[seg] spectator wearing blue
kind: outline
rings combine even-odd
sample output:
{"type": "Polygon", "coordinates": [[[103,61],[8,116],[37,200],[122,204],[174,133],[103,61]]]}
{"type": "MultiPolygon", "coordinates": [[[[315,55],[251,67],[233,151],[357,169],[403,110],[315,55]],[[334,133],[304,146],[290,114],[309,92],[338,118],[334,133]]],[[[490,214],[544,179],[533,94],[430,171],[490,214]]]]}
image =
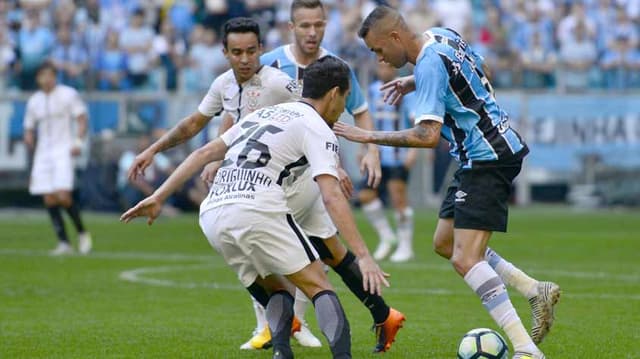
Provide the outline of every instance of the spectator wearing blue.
{"type": "Polygon", "coordinates": [[[539,42],[546,51],[550,51],[553,47],[554,43],[554,31],[552,19],[545,17],[537,6],[533,5],[528,11],[526,20],[518,24],[512,36],[512,44],[517,50],[524,51],[532,47],[533,34],[537,34],[539,42]]]}
{"type": "Polygon", "coordinates": [[[603,55],[600,65],[603,73],[605,88],[610,89],[621,90],[626,89],[632,86],[636,76],[634,76],[638,68],[639,54],[632,44],[630,38],[624,34],[619,34],[603,55]]]}
{"type": "Polygon", "coordinates": [[[200,36],[193,36],[193,43],[189,52],[188,59],[189,66],[187,82],[187,86],[190,90],[197,91],[206,91],[213,80],[229,68],[228,62],[223,53],[223,45],[218,39],[217,33],[212,29],[208,28],[204,28],[200,36]]]}
{"type": "Polygon", "coordinates": [[[39,66],[44,63],[49,56],[54,44],[54,36],[49,29],[41,25],[40,20],[40,12],[33,10],[28,10],[22,26],[19,32],[18,39],[19,67],[19,76],[18,81],[22,90],[35,90],[37,86],[35,77],[39,66]]]}
{"type": "Polygon", "coordinates": [[[149,78],[153,63],[152,53],[151,51],[154,37],[154,33],[152,29],[144,24],[144,10],[140,9],[136,9],[131,17],[129,26],[121,33],[120,42],[120,46],[127,54],[127,64],[129,80],[134,88],[143,88],[149,84],[149,78]]]}
{"type": "Polygon", "coordinates": [[[89,67],[89,60],[87,52],[80,46],[72,41],[71,30],[68,25],[61,25],[57,32],[57,43],[52,51],[51,59],[55,66],[58,72],[58,81],[63,84],[79,89],[84,89],[86,84],[86,71],[89,67]]]}
{"type": "Polygon", "coordinates": [[[527,47],[523,49],[520,56],[523,69],[523,87],[528,88],[545,88],[552,87],[555,83],[554,74],[557,63],[557,54],[550,48],[546,48],[542,42],[540,32],[534,32],[530,34],[531,38],[527,47]]]}
{"type": "Polygon", "coordinates": [[[183,39],[176,33],[176,29],[170,20],[166,19],[160,23],[158,32],[153,41],[153,54],[159,59],[160,65],[164,69],[166,76],[166,82],[163,86],[169,90],[176,90],[177,86],[179,70],[184,66],[186,50],[186,45],[183,39]]]}
{"type": "Polygon", "coordinates": [[[563,85],[566,89],[571,91],[578,90],[584,90],[591,84],[592,69],[596,62],[597,58],[597,51],[595,41],[588,34],[588,30],[586,24],[579,21],[573,29],[573,33],[569,35],[562,44],[560,52],[560,62],[562,65],[562,81],[563,85]]]}
{"type": "Polygon", "coordinates": [[[129,88],[129,84],[127,76],[127,66],[126,55],[119,46],[119,34],[114,31],[110,31],[107,35],[105,48],[101,52],[97,60],[96,69],[98,72],[98,89],[107,91],[111,90],[115,91],[120,90],[125,90],[129,88]]]}

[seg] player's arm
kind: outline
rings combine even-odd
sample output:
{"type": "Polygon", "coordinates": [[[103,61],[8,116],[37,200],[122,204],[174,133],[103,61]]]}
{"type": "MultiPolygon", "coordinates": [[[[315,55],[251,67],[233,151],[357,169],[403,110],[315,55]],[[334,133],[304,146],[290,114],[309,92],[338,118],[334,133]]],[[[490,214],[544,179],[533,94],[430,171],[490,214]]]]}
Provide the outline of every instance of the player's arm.
{"type": "Polygon", "coordinates": [[[133,163],[128,171],[128,179],[135,179],[139,174],[143,174],[145,169],[152,164],[155,154],[183,143],[197,134],[210,120],[212,116],[207,116],[197,111],[183,119],[155,142],[141,153],[137,155],[133,163]]]}
{"type": "Polygon", "coordinates": [[[24,121],[24,129],[23,140],[25,144],[29,150],[33,150],[35,146],[35,135],[34,131],[36,122],[36,120],[33,109],[33,103],[31,98],[27,103],[24,121]]]}
{"type": "Polygon", "coordinates": [[[144,216],[148,217],[148,223],[151,224],[160,213],[162,206],[168,197],[177,190],[199,170],[207,163],[214,161],[223,159],[228,147],[221,138],[217,138],[204,146],[191,153],[178,167],[160,187],[151,195],[140,202],[134,207],[125,212],[120,219],[123,221],[128,222],[135,217],[144,216]]]}
{"type": "Polygon", "coordinates": [[[401,147],[411,147],[432,148],[438,145],[442,123],[432,120],[423,120],[412,128],[400,131],[368,131],[345,124],[341,122],[334,124],[333,129],[336,134],[351,141],[362,143],[371,143],[390,146],[401,147]]]}
{"type": "MultiPolygon", "coordinates": [[[[217,172],[220,167],[221,163],[220,161],[215,161],[206,165],[200,175],[200,177],[206,184],[210,185],[213,181],[217,172]]],[[[232,127],[234,123],[234,118],[227,112],[223,112],[221,123],[218,129],[218,137],[225,133],[228,129],[232,127]]]]}
{"type": "Polygon", "coordinates": [[[337,228],[341,236],[347,243],[349,247],[357,257],[363,276],[364,290],[380,295],[382,292],[382,285],[389,286],[389,282],[385,278],[389,275],[382,271],[372,258],[363,239],[356,226],[355,221],[348,202],[342,192],[337,178],[328,174],[322,174],[315,177],[316,182],[318,183],[325,207],[337,228]]]}
{"type": "Polygon", "coordinates": [[[382,85],[380,89],[384,93],[383,97],[383,101],[387,103],[392,105],[396,105],[400,103],[404,95],[413,91],[416,89],[415,77],[412,75],[408,75],[410,76],[400,77],[388,82],[382,85]]]}

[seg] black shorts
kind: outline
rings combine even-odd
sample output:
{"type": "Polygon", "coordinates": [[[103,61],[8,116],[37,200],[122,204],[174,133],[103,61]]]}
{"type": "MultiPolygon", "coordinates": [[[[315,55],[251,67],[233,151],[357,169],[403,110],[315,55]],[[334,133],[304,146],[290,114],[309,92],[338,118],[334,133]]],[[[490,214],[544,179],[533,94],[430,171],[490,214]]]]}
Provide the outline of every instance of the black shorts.
{"type": "Polygon", "coordinates": [[[508,215],[508,202],[512,192],[512,182],[521,170],[521,160],[504,165],[486,166],[475,169],[458,169],[447,190],[446,196],[441,206],[439,214],[439,218],[454,218],[454,228],[506,232],[508,215]]]}
{"type": "MultiPolygon", "coordinates": [[[[380,184],[377,190],[382,192],[386,191],[386,187],[387,183],[391,180],[400,180],[407,183],[409,179],[409,170],[403,165],[396,166],[381,166],[381,171],[382,175],[380,184]]],[[[368,175],[365,175],[359,187],[362,189],[370,188],[367,184],[368,179],[368,175]]]]}

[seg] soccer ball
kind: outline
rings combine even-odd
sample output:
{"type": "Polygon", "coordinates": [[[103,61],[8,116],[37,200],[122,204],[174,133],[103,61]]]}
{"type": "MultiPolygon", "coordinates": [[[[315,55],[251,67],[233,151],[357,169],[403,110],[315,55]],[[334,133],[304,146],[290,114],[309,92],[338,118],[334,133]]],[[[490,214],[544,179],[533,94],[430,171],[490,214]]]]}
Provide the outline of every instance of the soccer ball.
{"type": "Polygon", "coordinates": [[[491,329],[483,328],[477,328],[471,330],[464,335],[459,345],[457,357],[459,359],[508,359],[508,347],[505,341],[499,333],[491,329]]]}

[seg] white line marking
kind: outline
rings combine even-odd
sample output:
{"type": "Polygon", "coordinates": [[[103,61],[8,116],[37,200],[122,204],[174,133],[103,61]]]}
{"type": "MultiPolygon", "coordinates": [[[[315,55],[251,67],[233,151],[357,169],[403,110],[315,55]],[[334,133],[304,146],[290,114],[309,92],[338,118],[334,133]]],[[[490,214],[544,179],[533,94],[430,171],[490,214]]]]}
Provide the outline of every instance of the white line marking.
{"type": "MultiPolygon", "coordinates": [[[[148,278],[143,276],[146,274],[175,272],[183,270],[220,268],[222,266],[218,264],[214,265],[208,264],[195,264],[193,265],[174,265],[155,267],[145,267],[124,271],[120,273],[119,278],[126,281],[148,285],[189,289],[212,289],[236,291],[246,291],[239,282],[234,284],[230,283],[206,282],[186,282],[154,278],[148,278]]],[[[422,296],[427,295],[452,296],[462,296],[471,293],[468,291],[454,291],[446,289],[436,288],[384,288],[385,293],[422,296]]],[[[640,301],[640,294],[617,294],[575,293],[568,293],[564,292],[561,296],[565,297],[581,299],[604,299],[635,300],[640,301]]],[[[340,292],[346,292],[343,288],[335,288],[340,292]]]]}

